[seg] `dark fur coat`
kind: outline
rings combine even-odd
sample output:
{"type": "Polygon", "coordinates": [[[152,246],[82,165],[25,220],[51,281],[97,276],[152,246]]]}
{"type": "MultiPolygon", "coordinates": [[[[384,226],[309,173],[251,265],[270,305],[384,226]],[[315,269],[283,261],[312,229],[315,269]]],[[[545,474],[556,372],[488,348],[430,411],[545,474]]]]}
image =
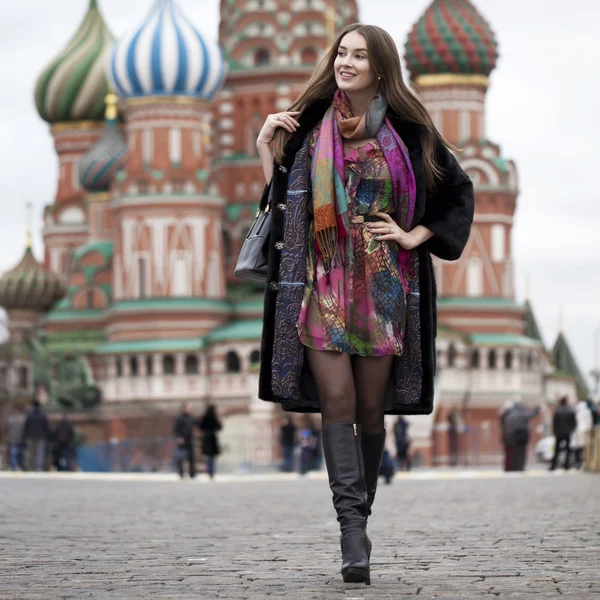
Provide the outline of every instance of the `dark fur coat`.
{"type": "MultiPolygon", "coordinates": [[[[281,165],[275,165],[272,182],[265,190],[263,198],[268,198],[272,211],[269,261],[265,297],[259,387],[259,397],[264,400],[279,402],[285,410],[300,412],[319,412],[318,396],[296,327],[303,295],[306,267],[307,204],[310,200],[310,183],[306,177],[307,146],[303,143],[308,133],[323,117],[331,101],[322,101],[304,111],[300,118],[300,126],[290,139],[281,165]]],[[[437,150],[438,163],[443,170],[443,177],[430,193],[427,189],[422,143],[422,126],[410,123],[390,114],[391,123],[408,148],[417,186],[417,194],[413,225],[423,224],[435,234],[432,238],[417,248],[418,272],[418,290],[409,299],[404,355],[395,357],[386,400],[386,414],[430,414],[433,408],[435,364],[436,310],[436,289],[430,253],[446,260],[458,260],[467,242],[473,218],[474,200],[472,183],[452,155],[440,141],[437,150]]]]}

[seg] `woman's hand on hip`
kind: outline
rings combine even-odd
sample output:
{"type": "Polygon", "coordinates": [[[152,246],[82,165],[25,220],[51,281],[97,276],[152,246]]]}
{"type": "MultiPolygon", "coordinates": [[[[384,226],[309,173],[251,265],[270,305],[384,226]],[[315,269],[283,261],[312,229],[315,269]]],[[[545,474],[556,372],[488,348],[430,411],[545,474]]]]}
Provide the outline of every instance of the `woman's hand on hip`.
{"type": "Polygon", "coordinates": [[[276,129],[280,127],[291,133],[295,132],[299,126],[299,122],[295,119],[300,115],[300,111],[285,111],[283,112],[269,115],[266,120],[261,130],[257,139],[257,145],[269,145],[273,140],[276,129]]]}
{"type": "Polygon", "coordinates": [[[388,213],[377,212],[375,215],[381,218],[381,221],[367,223],[368,230],[375,235],[378,241],[396,241],[404,250],[412,250],[418,246],[420,242],[409,232],[403,231],[388,213]]]}

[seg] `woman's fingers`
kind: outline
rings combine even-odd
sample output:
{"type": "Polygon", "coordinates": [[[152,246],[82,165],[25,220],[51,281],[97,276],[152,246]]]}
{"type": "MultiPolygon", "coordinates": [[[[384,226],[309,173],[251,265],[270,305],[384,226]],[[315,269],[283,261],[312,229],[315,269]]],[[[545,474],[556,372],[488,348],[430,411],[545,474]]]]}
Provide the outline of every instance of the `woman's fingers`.
{"type": "Polygon", "coordinates": [[[392,223],[393,221],[392,217],[387,213],[382,212],[378,212],[374,214],[377,216],[378,216],[384,220],[389,223],[392,223]]]}

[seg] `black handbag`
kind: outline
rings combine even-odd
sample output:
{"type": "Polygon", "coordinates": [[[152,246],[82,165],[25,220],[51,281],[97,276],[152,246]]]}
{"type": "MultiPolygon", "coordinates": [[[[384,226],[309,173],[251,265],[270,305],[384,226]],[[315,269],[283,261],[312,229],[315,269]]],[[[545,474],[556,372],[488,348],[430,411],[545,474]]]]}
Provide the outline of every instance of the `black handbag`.
{"type": "Polygon", "coordinates": [[[234,272],[237,277],[244,280],[255,282],[266,282],[271,224],[271,215],[269,198],[270,186],[265,186],[261,200],[259,204],[259,208],[254,221],[242,246],[234,272]]]}

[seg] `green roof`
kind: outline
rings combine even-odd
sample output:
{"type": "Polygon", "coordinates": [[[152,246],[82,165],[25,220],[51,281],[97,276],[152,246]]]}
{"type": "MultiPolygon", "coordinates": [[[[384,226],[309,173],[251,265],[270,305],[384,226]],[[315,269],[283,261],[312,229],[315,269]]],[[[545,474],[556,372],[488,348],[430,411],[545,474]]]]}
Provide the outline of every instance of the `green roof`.
{"type": "Polygon", "coordinates": [[[98,346],[106,343],[106,335],[104,330],[92,329],[59,332],[48,335],[46,343],[46,347],[49,353],[82,354],[94,353],[98,346]]]}
{"type": "Polygon", "coordinates": [[[554,345],[551,358],[556,370],[568,374],[576,380],[578,396],[585,399],[589,396],[589,390],[585,380],[580,370],[574,355],[563,332],[561,330],[554,345]]]}
{"type": "Polygon", "coordinates": [[[514,300],[510,299],[495,297],[441,297],[437,299],[437,307],[455,307],[476,308],[485,309],[504,308],[519,309],[518,305],[514,300]]]}
{"type": "Polygon", "coordinates": [[[85,310],[69,310],[61,309],[59,310],[55,310],[47,314],[44,320],[47,322],[73,321],[84,320],[95,321],[103,319],[106,313],[105,309],[85,310]]]}
{"type": "Polygon", "coordinates": [[[131,312],[146,311],[201,310],[223,312],[231,312],[231,304],[225,300],[212,299],[206,298],[164,298],[158,297],[153,298],[130,300],[126,300],[113,303],[110,310],[115,311],[131,312]]]}
{"type": "Polygon", "coordinates": [[[543,340],[539,326],[535,317],[531,303],[530,303],[528,299],[525,303],[525,315],[524,313],[526,329],[525,330],[525,335],[528,337],[539,340],[543,343],[543,340]]]}
{"type": "Polygon", "coordinates": [[[111,241],[96,241],[77,248],[73,253],[73,261],[79,261],[87,254],[93,252],[99,252],[107,263],[112,258],[114,250],[114,243],[111,241]]]}
{"type": "Polygon", "coordinates": [[[501,346],[512,347],[516,346],[523,347],[542,347],[542,343],[538,340],[526,336],[502,333],[474,333],[469,335],[469,338],[474,345],[485,346],[501,346]]]}
{"type": "Polygon", "coordinates": [[[99,354],[113,354],[126,353],[131,354],[157,352],[170,352],[185,351],[192,352],[200,350],[204,347],[204,340],[201,338],[185,338],[183,339],[164,339],[111,342],[105,344],[95,351],[99,354]]]}
{"type": "Polygon", "coordinates": [[[262,319],[253,319],[255,320],[233,321],[216,329],[204,338],[210,342],[216,342],[238,340],[257,340],[261,338],[263,324],[262,319]]]}

